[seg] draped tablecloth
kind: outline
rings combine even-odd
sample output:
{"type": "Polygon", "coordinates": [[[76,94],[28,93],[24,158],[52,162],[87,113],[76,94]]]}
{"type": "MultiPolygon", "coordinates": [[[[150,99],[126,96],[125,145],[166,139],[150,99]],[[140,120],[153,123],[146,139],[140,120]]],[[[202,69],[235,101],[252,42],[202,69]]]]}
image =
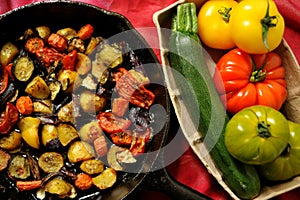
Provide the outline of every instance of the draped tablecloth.
{"type": "MultiPolygon", "coordinates": [[[[153,14],[157,11],[175,2],[177,0],[79,0],[111,11],[113,11],[122,14],[130,21],[135,28],[140,29],[142,34],[150,45],[151,46],[158,47],[158,38],[157,33],[153,31],[155,27],[152,18],[153,14]],[[151,32],[147,32],[147,30],[151,30],[151,32]]],[[[216,181],[207,171],[198,158],[194,154],[191,148],[187,148],[187,142],[183,141],[181,146],[177,146],[186,151],[175,161],[168,166],[168,170],[175,179],[184,184],[214,199],[230,199],[228,195],[216,181]]],[[[285,19],[286,27],[284,37],[293,51],[298,62],[300,61],[300,11],[299,13],[300,7],[298,0],[275,0],[279,10],[285,19]]],[[[38,0],[0,0],[0,15],[12,9],[28,4],[40,1],[38,0]]],[[[274,198],[274,200],[298,199],[300,195],[300,188],[297,188],[274,198]]],[[[158,193],[148,192],[148,194],[142,194],[144,199],[169,199],[166,196],[158,193]]],[[[159,58],[159,49],[154,49],[155,52],[159,58]]]]}

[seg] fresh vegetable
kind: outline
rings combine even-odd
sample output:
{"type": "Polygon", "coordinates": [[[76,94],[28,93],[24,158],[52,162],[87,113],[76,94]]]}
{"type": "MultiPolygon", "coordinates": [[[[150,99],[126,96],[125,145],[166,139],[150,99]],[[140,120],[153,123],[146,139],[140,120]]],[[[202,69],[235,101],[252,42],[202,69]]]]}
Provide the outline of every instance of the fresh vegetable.
{"type": "Polygon", "coordinates": [[[230,49],[236,46],[232,39],[230,30],[229,26],[229,22],[231,17],[231,13],[234,8],[238,3],[232,0],[222,0],[220,1],[206,1],[202,6],[198,14],[198,33],[202,42],[208,46],[212,48],[219,49],[230,49]]]}
{"type": "Polygon", "coordinates": [[[290,138],[288,122],[283,114],[276,110],[270,107],[257,105],[259,106],[252,106],[244,109],[234,115],[227,124],[225,132],[225,144],[230,154],[242,162],[249,164],[259,165],[273,161],[277,157],[278,157],[287,145],[290,138]]]}
{"type": "Polygon", "coordinates": [[[221,57],[217,64],[213,79],[217,89],[228,112],[232,113],[236,113],[244,108],[255,105],[262,105],[269,106],[275,109],[279,110],[287,97],[287,91],[285,78],[285,68],[281,65],[282,61],[281,58],[277,53],[273,52],[265,54],[249,54],[237,48],[230,51],[221,57]]]}
{"type": "Polygon", "coordinates": [[[11,131],[12,127],[16,124],[19,119],[19,114],[17,108],[11,103],[7,103],[6,106],[5,110],[0,114],[0,134],[7,134],[11,131]]]}
{"type": "Polygon", "coordinates": [[[18,109],[19,113],[23,114],[24,115],[29,115],[33,112],[34,106],[33,108],[33,103],[30,97],[28,96],[22,96],[18,98],[16,102],[16,108],[18,109]]]}
{"type": "Polygon", "coordinates": [[[229,119],[224,108],[217,92],[213,81],[206,65],[202,50],[200,41],[197,34],[197,18],[195,4],[186,3],[177,6],[177,12],[172,21],[172,32],[170,38],[170,43],[169,50],[171,66],[176,70],[182,74],[185,79],[181,78],[176,79],[177,85],[181,93],[181,97],[185,103],[193,121],[205,142],[206,137],[210,137],[209,141],[215,143],[214,147],[211,149],[210,154],[213,159],[216,166],[222,174],[222,178],[228,186],[235,194],[241,198],[250,199],[256,197],[260,192],[260,180],[256,169],[252,166],[244,164],[238,161],[231,156],[226,147],[224,141],[224,136],[225,126],[229,119]]]}
{"type": "Polygon", "coordinates": [[[279,156],[274,160],[273,161],[260,166],[259,167],[259,171],[260,173],[265,179],[273,181],[280,181],[289,179],[299,174],[300,172],[299,167],[298,167],[300,163],[300,147],[299,149],[300,141],[300,124],[290,121],[288,121],[290,133],[290,138],[288,144],[279,156]]]}
{"type": "Polygon", "coordinates": [[[285,25],[284,20],[282,16],[278,10],[274,1],[272,0],[249,0],[245,1],[241,1],[235,8],[231,14],[231,19],[229,23],[230,26],[231,36],[235,44],[242,50],[248,53],[257,54],[261,54],[269,52],[274,50],[281,42],[283,38],[284,31],[285,25]]]}

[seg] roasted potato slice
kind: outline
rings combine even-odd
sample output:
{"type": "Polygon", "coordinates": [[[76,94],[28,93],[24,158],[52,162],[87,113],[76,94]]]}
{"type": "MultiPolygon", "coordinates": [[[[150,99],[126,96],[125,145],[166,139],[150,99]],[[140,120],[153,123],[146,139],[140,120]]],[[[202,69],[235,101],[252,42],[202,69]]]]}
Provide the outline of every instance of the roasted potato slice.
{"type": "Polygon", "coordinates": [[[68,70],[63,70],[59,73],[58,78],[58,80],[61,84],[63,92],[64,90],[67,93],[71,93],[77,88],[78,88],[82,81],[80,77],[76,71],[68,70]]]}
{"type": "Polygon", "coordinates": [[[65,197],[73,198],[76,196],[76,192],[74,186],[71,185],[71,184],[59,177],[56,177],[47,182],[47,183],[45,186],[45,191],[51,194],[59,195],[57,196],[60,198],[67,198],[65,197]]]}
{"type": "Polygon", "coordinates": [[[105,98],[87,90],[85,91],[83,91],[80,96],[80,105],[83,111],[89,113],[96,113],[100,111],[104,108],[106,104],[106,100],[105,98]]]}
{"type": "Polygon", "coordinates": [[[30,166],[28,158],[25,157],[21,155],[17,155],[13,157],[8,167],[8,172],[10,176],[19,179],[24,179],[28,178],[31,174],[30,170],[30,166]]]}
{"type": "Polygon", "coordinates": [[[101,173],[104,169],[104,163],[102,161],[95,159],[89,159],[91,160],[86,160],[81,163],[80,168],[82,171],[88,174],[93,175],[93,174],[97,174],[101,173]]]}
{"type": "Polygon", "coordinates": [[[66,27],[68,28],[64,28],[57,31],[57,35],[58,34],[65,37],[67,40],[71,40],[72,38],[77,37],[77,33],[76,30],[75,30],[72,28],[66,27]]]}
{"type": "Polygon", "coordinates": [[[18,131],[14,131],[8,135],[5,136],[0,139],[0,148],[4,149],[9,151],[17,149],[21,145],[22,141],[22,137],[21,133],[17,132],[18,131]]]}
{"type": "Polygon", "coordinates": [[[25,90],[26,93],[36,98],[41,99],[46,99],[50,94],[50,90],[48,86],[44,80],[39,76],[36,76],[27,86],[25,90]]]}
{"type": "Polygon", "coordinates": [[[95,155],[93,147],[89,144],[85,142],[81,141],[76,141],[72,143],[68,151],[67,155],[70,162],[74,163],[82,161],[91,159],[95,157],[95,155]]]}
{"type": "Polygon", "coordinates": [[[78,138],[79,138],[79,135],[77,131],[72,125],[66,123],[62,123],[57,126],[58,136],[58,137],[60,141],[63,146],[67,146],[69,143],[78,138]]]}
{"type": "Polygon", "coordinates": [[[97,121],[93,121],[84,125],[80,128],[79,133],[81,140],[85,141],[89,143],[93,143],[94,141],[95,140],[102,135],[103,135],[103,132],[97,121]]]}
{"type": "Polygon", "coordinates": [[[93,178],[92,177],[93,184],[97,187],[102,190],[112,187],[115,183],[117,179],[117,174],[115,170],[111,168],[106,168],[102,173],[97,176],[93,178]]]}
{"type": "Polygon", "coordinates": [[[39,131],[40,119],[33,117],[24,117],[19,121],[18,126],[21,131],[22,137],[26,143],[30,146],[34,148],[39,149],[40,145],[39,136],[39,131]]]}
{"type": "Polygon", "coordinates": [[[36,28],[36,29],[38,33],[39,37],[40,37],[44,40],[47,41],[50,35],[50,28],[46,26],[39,26],[37,27],[36,28]]]}
{"type": "Polygon", "coordinates": [[[58,172],[64,165],[64,160],[62,155],[56,152],[45,152],[39,157],[38,162],[39,167],[45,172],[48,173],[54,172],[58,172]]]}
{"type": "Polygon", "coordinates": [[[46,146],[47,146],[48,143],[53,140],[57,138],[58,138],[58,131],[56,126],[52,124],[47,124],[43,125],[41,132],[41,140],[43,145],[46,146]]]}
{"type": "Polygon", "coordinates": [[[15,57],[18,53],[19,51],[17,47],[12,43],[10,42],[6,42],[8,43],[5,43],[2,47],[0,51],[0,63],[2,66],[6,66],[11,62],[12,62],[15,57]]]}
{"type": "Polygon", "coordinates": [[[85,75],[90,71],[91,67],[91,62],[90,58],[86,55],[82,53],[78,52],[77,55],[75,67],[75,71],[76,70],[78,74],[83,75],[85,75]]]}

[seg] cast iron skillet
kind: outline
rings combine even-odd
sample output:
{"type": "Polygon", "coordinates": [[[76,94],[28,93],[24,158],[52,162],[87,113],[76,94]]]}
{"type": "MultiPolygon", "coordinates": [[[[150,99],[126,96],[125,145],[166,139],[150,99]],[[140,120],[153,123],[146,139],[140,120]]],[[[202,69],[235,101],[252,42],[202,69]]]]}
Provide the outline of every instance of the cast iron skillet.
{"type": "MultiPolygon", "coordinates": [[[[123,40],[129,43],[130,48],[133,49],[140,62],[144,65],[151,64],[151,67],[145,67],[146,72],[152,83],[157,83],[152,86],[152,90],[156,96],[156,104],[159,104],[165,111],[164,124],[157,124],[161,129],[154,137],[149,146],[147,151],[153,153],[145,155],[141,160],[141,164],[137,173],[122,173],[116,185],[109,189],[104,191],[94,190],[86,192],[82,192],[78,191],[77,199],[135,199],[138,190],[159,190],[164,192],[174,199],[208,199],[207,197],[182,185],[171,178],[165,168],[155,170],[155,167],[164,165],[163,160],[163,152],[159,150],[167,143],[167,137],[170,127],[170,119],[173,127],[178,128],[178,123],[171,107],[164,81],[162,72],[158,61],[155,55],[141,35],[136,31],[125,17],[117,13],[110,12],[86,3],[67,1],[50,1],[40,2],[24,6],[8,12],[0,16],[0,47],[5,42],[16,39],[28,28],[44,25],[48,26],[53,30],[57,30],[61,28],[71,27],[78,30],[83,25],[89,23],[93,25],[95,29],[95,36],[101,36],[105,38],[113,38],[113,40],[123,40]],[[122,37],[111,37],[123,32],[122,37]]],[[[36,199],[34,194],[27,192],[17,192],[12,185],[7,182],[3,177],[0,177],[0,185],[1,199],[36,199]]]]}

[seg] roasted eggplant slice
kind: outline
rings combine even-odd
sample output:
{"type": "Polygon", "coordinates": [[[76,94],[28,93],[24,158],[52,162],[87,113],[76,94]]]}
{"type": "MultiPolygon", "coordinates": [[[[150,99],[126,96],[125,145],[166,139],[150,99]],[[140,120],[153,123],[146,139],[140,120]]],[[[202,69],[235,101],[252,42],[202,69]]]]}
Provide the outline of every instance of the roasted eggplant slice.
{"type": "Polygon", "coordinates": [[[58,137],[60,141],[63,146],[66,146],[71,142],[79,137],[77,130],[71,125],[66,123],[62,123],[58,125],[57,129],[58,133],[58,137]]]}
{"type": "Polygon", "coordinates": [[[68,156],[69,161],[72,163],[74,163],[82,161],[91,159],[95,157],[95,153],[93,147],[89,144],[85,142],[81,141],[76,141],[72,143],[69,149],[67,154],[68,156]]]}
{"type": "Polygon", "coordinates": [[[0,151],[0,172],[5,169],[7,168],[8,164],[9,161],[11,157],[10,154],[9,154],[3,150],[1,148],[0,151]]]}
{"type": "Polygon", "coordinates": [[[46,99],[50,94],[50,90],[48,86],[42,77],[38,76],[36,76],[27,86],[25,90],[26,93],[36,98],[41,99],[46,99]]]}
{"type": "Polygon", "coordinates": [[[22,56],[17,59],[14,65],[13,70],[12,70],[14,75],[17,80],[24,82],[28,81],[31,77],[34,71],[34,64],[32,60],[27,56],[22,56]]]}
{"type": "Polygon", "coordinates": [[[8,167],[8,170],[9,176],[14,178],[21,179],[25,179],[29,177],[31,175],[30,170],[30,164],[28,158],[22,155],[16,155],[11,161],[8,167]]]}
{"type": "Polygon", "coordinates": [[[70,198],[74,198],[76,195],[76,191],[74,187],[69,183],[63,179],[59,177],[56,177],[49,181],[48,181],[46,185],[45,186],[45,191],[51,194],[59,195],[57,196],[60,198],[65,198],[69,197],[70,198]]]}
{"type": "Polygon", "coordinates": [[[12,131],[10,134],[0,138],[0,148],[1,148],[5,150],[11,151],[16,149],[20,147],[22,142],[22,137],[20,133],[16,131],[12,131]]]}

